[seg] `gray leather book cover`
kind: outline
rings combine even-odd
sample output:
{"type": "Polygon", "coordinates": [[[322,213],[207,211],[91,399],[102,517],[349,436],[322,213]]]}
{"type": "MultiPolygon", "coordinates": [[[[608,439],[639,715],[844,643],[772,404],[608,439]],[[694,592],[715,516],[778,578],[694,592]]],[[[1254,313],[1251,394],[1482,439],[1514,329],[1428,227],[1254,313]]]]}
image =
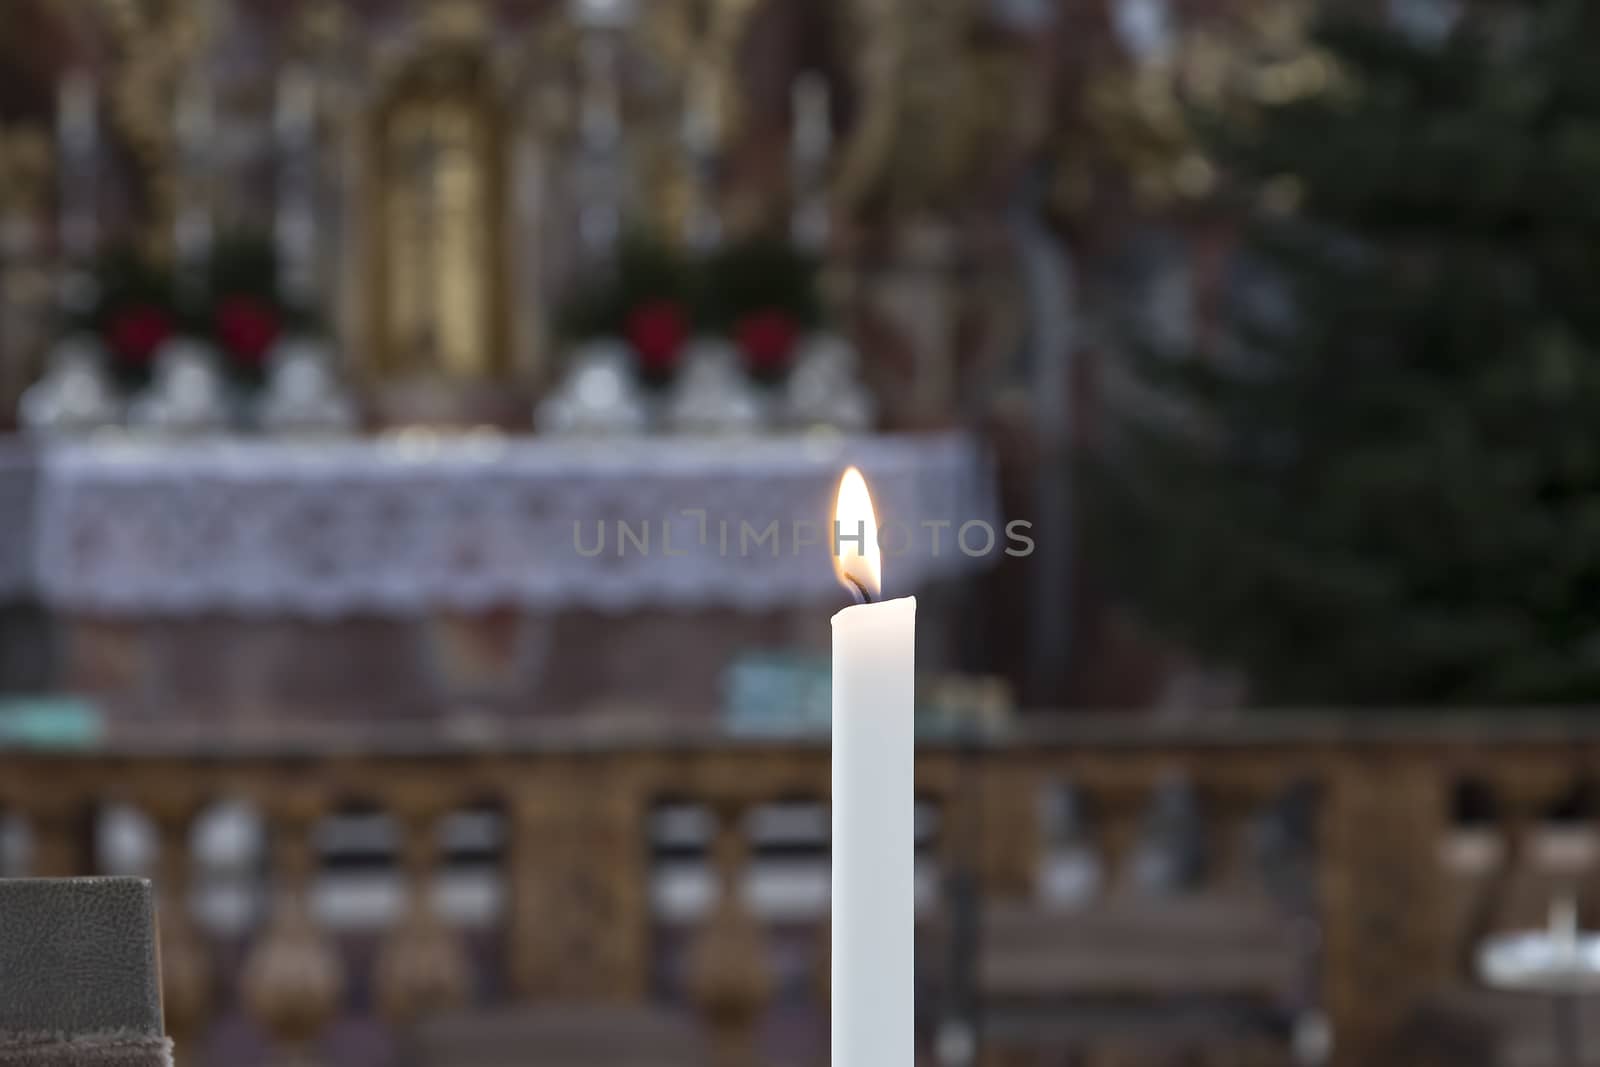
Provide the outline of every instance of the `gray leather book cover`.
{"type": "Polygon", "coordinates": [[[170,1063],[170,1047],[163,1035],[154,903],[150,883],[129,877],[50,880],[0,880],[0,1067],[159,1067],[170,1063]]]}

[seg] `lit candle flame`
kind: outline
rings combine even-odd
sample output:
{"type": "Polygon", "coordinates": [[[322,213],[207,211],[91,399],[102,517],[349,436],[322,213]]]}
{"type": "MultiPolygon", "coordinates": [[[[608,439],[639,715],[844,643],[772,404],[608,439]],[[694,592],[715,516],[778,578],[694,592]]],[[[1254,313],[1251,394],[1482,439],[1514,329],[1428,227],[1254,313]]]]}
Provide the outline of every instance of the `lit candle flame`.
{"type": "Polygon", "coordinates": [[[859,599],[868,601],[878,598],[882,588],[880,554],[877,535],[877,523],[868,487],[860,471],[852,466],[846,470],[840,482],[835,512],[834,543],[834,568],[839,581],[859,599]]]}

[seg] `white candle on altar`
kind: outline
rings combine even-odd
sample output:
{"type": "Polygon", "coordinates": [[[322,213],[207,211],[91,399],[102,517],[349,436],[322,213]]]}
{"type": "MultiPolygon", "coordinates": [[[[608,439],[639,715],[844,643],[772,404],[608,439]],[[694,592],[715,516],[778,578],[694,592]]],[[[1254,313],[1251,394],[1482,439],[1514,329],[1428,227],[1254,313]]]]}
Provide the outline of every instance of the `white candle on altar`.
{"type": "Polygon", "coordinates": [[[882,589],[876,524],[868,489],[859,471],[851,467],[841,480],[833,543],[839,580],[869,602],[846,608],[833,616],[831,870],[832,1067],[912,1067],[914,1059],[914,672],[915,598],[907,598],[871,603],[882,589]]]}
{"type": "Polygon", "coordinates": [[[174,247],[182,283],[191,288],[204,285],[202,275],[211,251],[213,229],[211,185],[215,130],[214,102],[211,83],[205,72],[197,67],[181,84],[175,105],[174,124],[179,161],[179,194],[174,216],[174,247]]]}
{"type": "Polygon", "coordinates": [[[96,216],[96,166],[97,106],[95,84],[90,74],[80,70],[68,74],[60,83],[58,93],[57,134],[60,164],[61,236],[65,255],[78,266],[90,257],[94,249],[96,216]]]}
{"type": "Polygon", "coordinates": [[[283,295],[296,302],[315,303],[317,278],[316,150],[317,88],[313,76],[300,65],[289,65],[279,74],[274,119],[279,169],[277,182],[274,233],[278,262],[278,284],[283,295]]]}

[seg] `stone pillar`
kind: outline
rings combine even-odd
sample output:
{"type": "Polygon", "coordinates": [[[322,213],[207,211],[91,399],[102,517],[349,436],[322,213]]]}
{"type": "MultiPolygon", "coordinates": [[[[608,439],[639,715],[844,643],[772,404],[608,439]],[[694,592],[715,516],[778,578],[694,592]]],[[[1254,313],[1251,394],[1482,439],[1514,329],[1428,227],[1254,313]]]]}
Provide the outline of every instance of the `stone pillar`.
{"type": "Polygon", "coordinates": [[[194,1049],[203,1035],[212,1004],[212,973],[204,942],[189,913],[189,896],[191,872],[190,834],[201,804],[185,791],[156,797],[142,805],[156,825],[159,845],[157,884],[163,1008],[167,1033],[173,1039],[175,1060],[179,1065],[195,1061],[194,1049]]]}
{"type": "Polygon", "coordinates": [[[313,922],[308,899],[316,865],[311,832],[325,810],[324,798],[313,789],[294,789],[281,784],[262,804],[272,842],[272,871],[275,896],[270,923],[246,962],[243,978],[244,1001],[250,1014],[276,1042],[279,1062],[301,1064],[315,1061],[314,1044],[340,1011],[345,984],[343,965],[328,937],[313,922]]]}
{"type": "Polygon", "coordinates": [[[761,928],[746,905],[742,888],[751,863],[746,824],[747,805],[729,799],[714,805],[719,820],[710,858],[718,888],[717,905],[695,948],[691,971],[692,994],[712,1032],[718,1067],[743,1067],[760,1061],[756,1053],[757,1030],[772,991],[761,928]]]}
{"type": "Polygon", "coordinates": [[[1364,754],[1339,760],[1326,783],[1320,840],[1321,890],[1325,939],[1324,994],[1334,1033],[1334,1063],[1342,1067],[1360,1067],[1384,1061],[1385,1047],[1424,994],[1448,981],[1452,970],[1444,879],[1438,850],[1448,819],[1447,779],[1425,756],[1364,754]]]}
{"type": "Polygon", "coordinates": [[[432,890],[439,859],[439,821],[448,809],[443,797],[420,785],[399,795],[389,807],[400,829],[400,868],[407,888],[408,904],[405,914],[385,939],[377,965],[376,979],[378,1004],[385,1018],[400,1027],[410,1026],[431,1014],[456,1008],[468,1000],[471,988],[468,960],[454,932],[448,928],[433,907],[432,890]]]}
{"type": "Polygon", "coordinates": [[[648,982],[649,920],[644,805],[622,756],[559,756],[528,769],[510,791],[511,846],[509,852],[511,967],[514,984],[524,997],[539,999],[636,1001],[644,999],[648,982]]]}

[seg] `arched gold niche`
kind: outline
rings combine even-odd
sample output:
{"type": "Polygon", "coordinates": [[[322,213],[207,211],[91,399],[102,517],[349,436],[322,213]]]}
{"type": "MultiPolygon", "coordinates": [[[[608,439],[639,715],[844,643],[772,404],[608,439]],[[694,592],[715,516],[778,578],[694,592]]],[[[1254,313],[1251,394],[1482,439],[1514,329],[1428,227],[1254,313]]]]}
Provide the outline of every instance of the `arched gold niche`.
{"type": "Polygon", "coordinates": [[[460,14],[475,10],[465,5],[441,5],[428,23],[422,42],[384,83],[368,119],[365,197],[370,363],[382,380],[440,380],[468,384],[503,377],[509,369],[504,235],[508,128],[505,105],[497,85],[481,19],[460,14]]]}

